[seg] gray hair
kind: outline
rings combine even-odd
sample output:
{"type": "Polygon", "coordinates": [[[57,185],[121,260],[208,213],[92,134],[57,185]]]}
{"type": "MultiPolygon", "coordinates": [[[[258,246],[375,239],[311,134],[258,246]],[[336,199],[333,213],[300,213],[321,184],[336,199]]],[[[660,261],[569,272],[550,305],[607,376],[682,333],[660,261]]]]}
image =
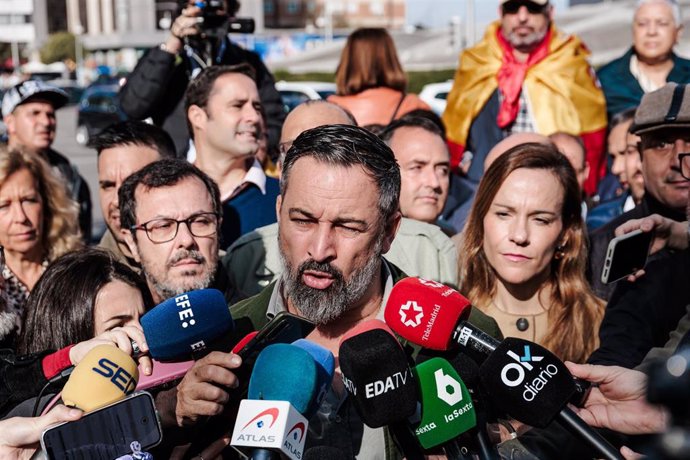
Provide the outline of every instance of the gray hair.
{"type": "Polygon", "coordinates": [[[677,28],[682,26],[682,21],[681,10],[677,0],[637,0],[634,12],[634,15],[636,15],[638,11],[643,5],[651,3],[662,3],[668,5],[670,8],[677,28]]]}

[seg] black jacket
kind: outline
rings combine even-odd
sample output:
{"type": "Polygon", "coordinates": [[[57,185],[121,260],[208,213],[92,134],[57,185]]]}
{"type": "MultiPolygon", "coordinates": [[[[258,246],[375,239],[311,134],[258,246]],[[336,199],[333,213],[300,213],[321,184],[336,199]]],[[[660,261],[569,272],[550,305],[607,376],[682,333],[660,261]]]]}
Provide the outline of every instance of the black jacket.
{"type": "MultiPolygon", "coordinates": [[[[587,276],[595,294],[606,301],[610,299],[614,289],[618,283],[605,284],[601,282],[601,274],[604,266],[608,244],[614,237],[616,228],[629,220],[642,218],[655,213],[677,221],[683,221],[687,219],[684,213],[668,208],[652,197],[649,193],[645,193],[643,200],[636,207],[614,219],[591,234],[589,241],[589,255],[587,276]]],[[[669,257],[669,251],[664,249],[651,256],[648,261],[669,257]]]]}
{"type": "Polygon", "coordinates": [[[13,350],[3,348],[0,352],[0,418],[4,418],[6,414],[21,402],[36,397],[42,388],[48,381],[43,373],[42,360],[50,351],[18,357],[13,350]]]}
{"type": "Polygon", "coordinates": [[[647,265],[645,276],[634,283],[624,281],[619,283],[608,304],[605,315],[599,330],[600,346],[589,359],[591,364],[614,365],[633,368],[640,364],[649,351],[655,347],[663,347],[668,340],[670,332],[676,329],[679,321],[686,313],[686,307],[690,302],[690,291],[685,288],[690,277],[690,249],[670,255],[667,259],[653,261],[647,265]]]}
{"type": "MultiPolygon", "coordinates": [[[[187,152],[189,136],[184,105],[184,94],[190,80],[186,58],[179,58],[156,47],[149,50],[139,61],[119,94],[120,104],[124,112],[131,118],[138,119],[152,118],[154,123],[168,132],[174,140],[178,154],[183,155],[187,152]]],[[[224,65],[233,65],[248,62],[255,70],[258,90],[266,116],[269,139],[269,147],[275,149],[279,141],[281,128],[285,117],[285,112],[280,94],[275,88],[274,78],[261,59],[256,53],[243,49],[226,39],[226,47],[218,63],[224,65]]]]}

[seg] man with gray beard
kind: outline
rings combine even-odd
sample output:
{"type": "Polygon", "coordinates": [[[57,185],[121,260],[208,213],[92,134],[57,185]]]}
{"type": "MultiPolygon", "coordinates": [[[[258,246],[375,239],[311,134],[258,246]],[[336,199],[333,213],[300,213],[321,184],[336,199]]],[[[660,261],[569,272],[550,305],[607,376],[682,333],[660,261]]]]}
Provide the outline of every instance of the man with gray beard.
{"type": "Polygon", "coordinates": [[[120,210],[121,236],[128,246],[135,261],[140,264],[153,298],[156,303],[191,290],[213,287],[225,293],[227,299],[232,298],[226,273],[218,262],[219,232],[221,209],[218,186],[198,168],[183,160],[165,159],[151,163],[128,177],[122,184],[118,192],[120,210]]]}
{"type": "MultiPolygon", "coordinates": [[[[316,323],[316,329],[306,338],[332,351],[337,361],[340,339],[364,320],[383,319],[383,306],[393,285],[406,274],[382,257],[389,249],[401,220],[399,208],[400,172],[393,153],[385,143],[365,129],[348,125],[326,125],[304,131],[295,139],[284,160],[280,194],[277,203],[279,249],[284,266],[281,276],[256,295],[231,307],[231,313],[237,324],[250,322],[254,329],[260,329],[279,312],[285,311],[305,317],[316,323]]],[[[347,458],[376,459],[402,458],[392,441],[383,428],[373,429],[363,424],[344,390],[341,376],[336,374],[330,390],[316,415],[310,419],[306,447],[325,445],[338,448],[347,458]]],[[[194,373],[189,372],[178,388],[177,415],[179,421],[195,422],[203,416],[219,414],[238,383],[233,371],[236,355],[214,352],[196,363],[194,373]]],[[[492,335],[501,336],[498,327],[492,319],[473,309],[470,320],[492,335]]]]}

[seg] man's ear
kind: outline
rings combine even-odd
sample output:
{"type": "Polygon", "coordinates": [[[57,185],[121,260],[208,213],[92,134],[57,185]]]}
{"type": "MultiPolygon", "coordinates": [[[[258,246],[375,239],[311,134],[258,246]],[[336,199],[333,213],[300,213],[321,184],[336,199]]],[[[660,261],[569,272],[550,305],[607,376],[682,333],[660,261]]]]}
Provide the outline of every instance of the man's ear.
{"type": "Polygon", "coordinates": [[[276,212],[277,222],[280,223],[280,211],[282,203],[282,195],[279,195],[276,200],[276,212]]]}
{"type": "Polygon", "coordinates": [[[382,248],[382,254],[385,254],[389,251],[394,239],[401,224],[402,215],[399,210],[394,215],[390,217],[384,229],[384,236],[382,248]]]}
{"type": "Polygon", "coordinates": [[[137,245],[134,239],[131,231],[126,229],[120,229],[121,236],[127,245],[134,259],[137,263],[141,263],[141,259],[139,254],[137,245]]]}
{"type": "Polygon", "coordinates": [[[7,133],[10,134],[14,134],[15,130],[15,118],[12,112],[11,114],[6,115],[3,120],[6,126],[7,133]]]}
{"type": "Polygon", "coordinates": [[[196,105],[191,105],[187,111],[187,117],[193,129],[202,129],[205,123],[208,118],[206,111],[200,107],[196,105]]]}

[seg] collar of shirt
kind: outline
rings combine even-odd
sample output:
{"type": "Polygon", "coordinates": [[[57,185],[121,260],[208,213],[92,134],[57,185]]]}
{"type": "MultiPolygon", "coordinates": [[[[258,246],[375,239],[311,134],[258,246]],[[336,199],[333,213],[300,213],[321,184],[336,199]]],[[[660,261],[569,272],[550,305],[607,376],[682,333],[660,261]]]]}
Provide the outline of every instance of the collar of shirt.
{"type": "MultiPolygon", "coordinates": [[[[271,295],[266,313],[266,317],[270,320],[277,314],[282,311],[287,311],[286,300],[283,296],[283,280],[280,276],[274,287],[271,295]]],[[[393,279],[391,271],[386,260],[382,257],[382,263],[381,268],[382,272],[382,276],[385,281],[382,302],[382,306],[386,305],[389,296],[393,286],[393,279]]],[[[375,319],[384,320],[384,309],[380,308],[375,319]]]]}
{"type": "Polygon", "coordinates": [[[241,184],[232,191],[232,192],[221,197],[221,201],[224,202],[232,198],[237,195],[248,186],[253,184],[258,187],[262,194],[266,195],[266,182],[267,178],[260,163],[255,158],[252,165],[247,172],[246,172],[241,184]]]}

